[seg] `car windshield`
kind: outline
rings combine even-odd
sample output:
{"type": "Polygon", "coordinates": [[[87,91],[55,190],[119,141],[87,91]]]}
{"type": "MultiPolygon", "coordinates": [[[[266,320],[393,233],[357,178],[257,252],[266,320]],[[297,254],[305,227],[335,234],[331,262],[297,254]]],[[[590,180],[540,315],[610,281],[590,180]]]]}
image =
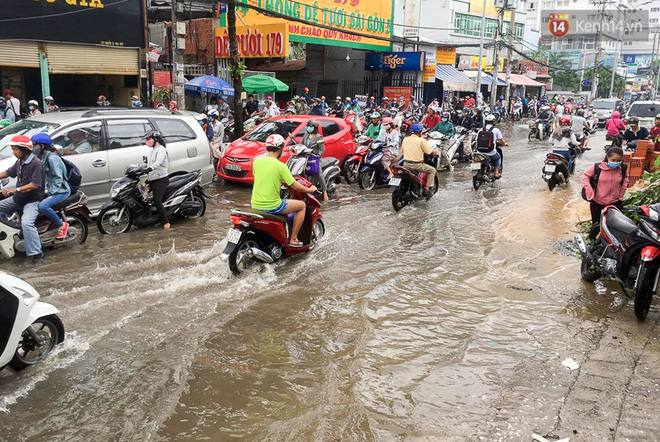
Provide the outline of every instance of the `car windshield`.
{"type": "Polygon", "coordinates": [[[660,111],[660,104],[652,103],[640,104],[642,103],[634,103],[629,110],[628,117],[632,117],[633,116],[643,118],[654,118],[660,111]]]}
{"type": "Polygon", "coordinates": [[[23,135],[31,138],[35,134],[43,132],[49,133],[56,129],[60,125],[41,121],[36,121],[27,119],[18,122],[0,130],[0,159],[6,158],[12,156],[12,151],[8,141],[15,135],[23,135]]]}
{"type": "Polygon", "coordinates": [[[593,103],[594,108],[597,109],[605,109],[609,110],[615,108],[615,102],[613,101],[601,101],[595,100],[593,103]]]}
{"type": "Polygon", "coordinates": [[[300,121],[280,120],[275,121],[267,121],[263,123],[246,136],[244,140],[250,141],[265,142],[268,137],[273,134],[279,134],[286,138],[293,131],[301,124],[300,121]]]}

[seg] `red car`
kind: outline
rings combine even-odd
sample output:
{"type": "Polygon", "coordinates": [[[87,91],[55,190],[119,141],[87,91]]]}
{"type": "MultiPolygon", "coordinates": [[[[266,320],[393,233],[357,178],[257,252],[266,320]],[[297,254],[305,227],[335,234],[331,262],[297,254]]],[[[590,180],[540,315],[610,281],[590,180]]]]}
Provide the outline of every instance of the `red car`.
{"type": "MultiPolygon", "coordinates": [[[[323,156],[338,158],[341,167],[345,159],[354,153],[356,148],[352,135],[351,128],[344,120],[339,118],[304,115],[295,115],[287,117],[278,117],[267,120],[239,139],[230,144],[225,150],[217,166],[217,175],[225,180],[252,184],[255,180],[252,171],[252,162],[254,158],[266,153],[265,142],[269,135],[279,132],[285,139],[286,145],[292,145],[292,136],[296,143],[301,141],[308,121],[314,119],[320,123],[319,132],[325,140],[325,152],[323,156]]],[[[290,155],[289,151],[286,147],[280,160],[285,163],[290,155]]]]}

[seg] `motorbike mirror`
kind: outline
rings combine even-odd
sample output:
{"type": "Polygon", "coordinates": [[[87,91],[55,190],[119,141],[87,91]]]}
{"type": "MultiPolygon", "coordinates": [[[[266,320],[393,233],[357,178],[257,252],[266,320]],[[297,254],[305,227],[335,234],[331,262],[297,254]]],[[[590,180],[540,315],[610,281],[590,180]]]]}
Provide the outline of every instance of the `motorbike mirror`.
{"type": "Polygon", "coordinates": [[[147,164],[148,160],[147,156],[143,156],[142,159],[145,164],[146,162],[147,164]]]}

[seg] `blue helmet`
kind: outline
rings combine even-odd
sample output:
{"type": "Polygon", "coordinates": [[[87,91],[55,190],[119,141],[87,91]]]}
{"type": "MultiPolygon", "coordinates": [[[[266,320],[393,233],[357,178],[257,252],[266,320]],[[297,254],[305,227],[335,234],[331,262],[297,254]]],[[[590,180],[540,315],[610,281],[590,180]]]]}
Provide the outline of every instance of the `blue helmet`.
{"type": "Polygon", "coordinates": [[[52,145],[52,140],[50,136],[48,134],[44,133],[39,133],[32,136],[31,141],[35,144],[52,145]]]}
{"type": "Polygon", "coordinates": [[[418,123],[411,125],[410,132],[413,134],[419,133],[423,131],[423,126],[420,124],[418,123]]]}

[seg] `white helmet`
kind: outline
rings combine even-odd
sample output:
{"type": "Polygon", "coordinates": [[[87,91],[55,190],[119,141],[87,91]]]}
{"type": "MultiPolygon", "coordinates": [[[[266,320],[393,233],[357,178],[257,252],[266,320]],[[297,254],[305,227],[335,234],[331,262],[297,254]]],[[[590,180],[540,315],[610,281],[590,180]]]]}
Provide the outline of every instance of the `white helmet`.
{"type": "Polygon", "coordinates": [[[546,105],[545,105],[541,107],[541,110],[550,110],[550,107],[546,105]]]}
{"type": "Polygon", "coordinates": [[[494,123],[496,121],[496,117],[494,115],[490,114],[487,117],[486,115],[485,121],[488,123],[494,123]]]}
{"type": "Polygon", "coordinates": [[[219,113],[216,109],[212,109],[206,114],[210,117],[214,117],[213,116],[219,117],[219,113]]]}
{"type": "Polygon", "coordinates": [[[44,100],[47,102],[53,102],[54,100],[55,99],[51,96],[46,96],[44,100]]]}
{"type": "Polygon", "coordinates": [[[30,100],[28,103],[28,105],[38,106],[40,104],[35,100],[30,100]]]}
{"type": "Polygon", "coordinates": [[[272,134],[267,138],[266,143],[266,147],[275,147],[279,148],[284,146],[285,141],[281,134],[272,134]]]}

